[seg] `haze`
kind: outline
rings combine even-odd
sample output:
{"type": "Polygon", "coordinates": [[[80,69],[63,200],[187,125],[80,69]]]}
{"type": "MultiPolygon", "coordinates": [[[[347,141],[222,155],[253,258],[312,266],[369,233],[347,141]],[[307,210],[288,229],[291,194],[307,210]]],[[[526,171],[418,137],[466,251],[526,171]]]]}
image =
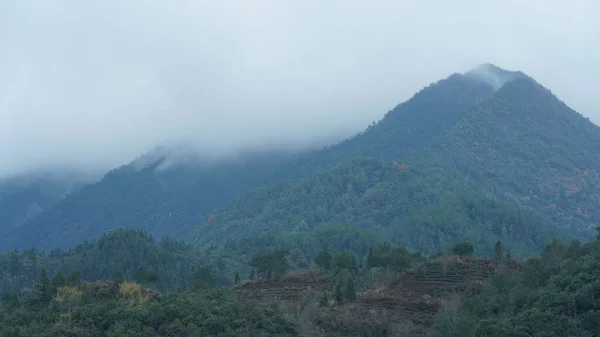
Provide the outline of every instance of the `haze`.
{"type": "Polygon", "coordinates": [[[553,91],[561,99],[596,123],[600,122],[600,99],[598,95],[600,23],[600,3],[593,0],[567,2],[557,1],[274,1],[114,1],[1,0],[0,6],[0,176],[43,167],[70,166],[87,170],[105,170],[125,163],[166,140],[191,140],[205,153],[226,153],[237,148],[269,145],[302,147],[332,141],[354,134],[429,83],[488,62],[507,69],[523,71],[553,91]]]}

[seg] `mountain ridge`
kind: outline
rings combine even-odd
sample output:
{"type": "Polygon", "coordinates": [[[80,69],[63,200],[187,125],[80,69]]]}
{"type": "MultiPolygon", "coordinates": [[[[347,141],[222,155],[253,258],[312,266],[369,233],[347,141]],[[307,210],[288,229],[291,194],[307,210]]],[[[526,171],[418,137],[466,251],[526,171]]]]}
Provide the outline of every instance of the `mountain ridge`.
{"type": "MultiPolygon", "coordinates": [[[[209,216],[215,207],[223,207],[239,196],[254,189],[284,181],[311,177],[323,171],[349,162],[358,157],[370,156],[388,160],[424,165],[438,160],[449,169],[457,168],[466,179],[473,179],[498,198],[517,200],[521,206],[530,208],[541,214],[545,207],[557,207],[550,219],[557,224],[570,217],[575,218],[567,226],[571,228],[582,227],[586,221],[595,219],[596,214],[579,215],[573,200],[569,201],[571,194],[565,193],[567,202],[553,206],[551,200],[559,187],[559,179],[576,179],[563,167],[552,174],[552,167],[545,161],[527,162],[533,157],[522,159],[518,151],[506,150],[518,146],[531,146],[529,153],[551,153],[570,159],[585,160],[581,154],[574,156],[566,152],[584,148],[582,153],[592,154],[589,166],[600,165],[600,152],[584,144],[589,140],[573,131],[568,140],[555,136],[545,143],[557,140],[565,144],[548,146],[535,139],[545,136],[551,136],[555,126],[566,117],[575,113],[546,89],[522,72],[512,72],[490,65],[484,65],[461,74],[456,73],[423,88],[408,100],[386,113],[381,120],[364,131],[337,144],[322,149],[295,154],[267,153],[261,156],[244,158],[234,164],[227,163],[202,169],[192,166],[187,168],[175,167],[159,171],[160,161],[148,161],[151,165],[141,169],[130,164],[107,174],[104,179],[78,194],[77,210],[70,209],[68,198],[33,222],[28,223],[23,233],[12,233],[3,245],[11,249],[11,241],[26,246],[34,242],[68,245],[99,235],[107,230],[125,226],[146,229],[154,236],[171,235],[181,239],[209,216]],[[519,192],[518,187],[510,184],[516,180],[532,185],[539,175],[546,175],[553,187],[533,201],[534,192],[519,192]],[[482,109],[508,109],[512,114],[509,120],[519,127],[519,136],[533,134],[513,140],[501,138],[504,121],[493,111],[478,111],[482,109]],[[494,177],[482,161],[484,151],[498,154],[495,162],[504,164],[503,171],[494,177]],[[533,116],[542,123],[522,124],[516,113],[533,116]],[[519,165],[524,159],[528,164],[526,173],[519,165]],[[527,100],[528,95],[535,95],[536,100],[527,100]],[[35,233],[43,227],[47,234],[35,233]],[[492,143],[483,145],[487,136],[492,143]],[[541,115],[546,109],[550,115],[541,115]],[[58,225],[60,232],[52,231],[58,225]]],[[[577,117],[570,117],[572,130],[585,129],[593,143],[600,132],[598,127],[577,117]]],[[[580,196],[587,205],[592,205],[597,190],[592,186],[590,195],[580,196]]]]}

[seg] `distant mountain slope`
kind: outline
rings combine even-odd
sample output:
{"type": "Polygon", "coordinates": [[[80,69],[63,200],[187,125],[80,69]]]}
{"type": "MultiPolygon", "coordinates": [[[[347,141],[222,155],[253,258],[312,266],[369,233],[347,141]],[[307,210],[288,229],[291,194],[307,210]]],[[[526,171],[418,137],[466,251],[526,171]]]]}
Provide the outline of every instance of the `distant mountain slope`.
{"type": "Polygon", "coordinates": [[[38,248],[50,249],[56,246],[71,247],[83,240],[96,238],[107,230],[125,227],[141,228],[157,237],[165,235],[182,238],[211,213],[212,208],[224,205],[237,196],[258,187],[288,179],[309,177],[323,170],[364,155],[373,155],[397,158],[425,145],[444,125],[443,120],[453,120],[458,112],[477,100],[488,96],[494,92],[493,86],[481,79],[465,75],[455,74],[423,89],[410,100],[387,113],[384,119],[364,132],[337,145],[317,151],[310,151],[293,155],[288,153],[271,151],[250,153],[233,160],[225,160],[212,164],[206,164],[200,157],[171,163],[169,154],[159,151],[153,152],[128,165],[109,173],[97,184],[89,186],[64,200],[55,207],[17,231],[9,232],[0,243],[0,250],[29,247],[35,244],[38,248]]]}
{"type": "Polygon", "coordinates": [[[202,244],[216,244],[268,233],[281,236],[303,232],[309,232],[325,226],[348,224],[372,229],[395,244],[400,244],[424,253],[433,253],[440,249],[447,249],[457,242],[466,240],[474,242],[480,254],[491,255],[495,241],[499,239],[507,243],[513,252],[521,254],[533,254],[555,235],[561,235],[552,224],[507,203],[489,198],[482,194],[475,185],[464,181],[459,174],[439,166],[415,167],[365,157],[305,180],[285,182],[272,187],[257,190],[237,199],[227,207],[216,212],[196,229],[195,242],[202,244]]]}
{"type": "Polygon", "coordinates": [[[15,176],[7,177],[0,179],[0,236],[4,235],[8,230],[19,227],[25,222],[34,218],[57,203],[60,199],[95,179],[94,175],[85,175],[65,170],[66,171],[48,172],[30,172],[15,176]]]}
{"type": "Polygon", "coordinates": [[[448,132],[429,151],[438,152],[464,172],[499,195],[506,195],[550,218],[555,222],[564,224],[577,231],[585,231],[589,225],[600,225],[600,212],[597,207],[600,203],[600,174],[597,170],[600,166],[600,128],[561,102],[548,90],[529,78],[522,78],[507,83],[491,97],[482,101],[468,109],[448,132]]]}
{"type": "MultiPolygon", "coordinates": [[[[392,160],[405,158],[411,154],[418,152],[451,127],[462,111],[474,103],[491,96],[497,88],[486,78],[469,73],[463,74],[456,73],[444,79],[431,84],[418,92],[409,100],[400,104],[390,111],[377,123],[368,127],[365,131],[338,144],[321,150],[303,154],[298,162],[299,166],[322,169],[362,156],[372,156],[392,160]]],[[[506,72],[507,76],[512,73],[506,72]]]]}
{"type": "Polygon", "coordinates": [[[372,156],[391,161],[395,160],[425,168],[433,161],[482,186],[497,198],[513,200],[560,224],[568,227],[582,237],[590,237],[589,225],[598,223],[600,214],[594,207],[598,201],[598,172],[593,170],[600,165],[599,128],[566,106],[547,90],[523,73],[507,71],[491,65],[484,65],[463,74],[454,74],[425,88],[386,114],[381,121],[368,127],[365,131],[338,144],[316,151],[309,151],[296,154],[265,152],[210,164],[194,159],[184,164],[173,162],[169,155],[154,154],[110,173],[101,181],[66,198],[50,210],[0,239],[0,250],[37,245],[41,248],[51,248],[57,245],[69,247],[82,240],[98,237],[107,230],[123,227],[142,228],[156,237],[167,235],[182,239],[199,223],[204,222],[215,207],[224,207],[235,198],[254,189],[288,180],[311,177],[323,171],[363,156],[372,156]]]}
{"type": "Polygon", "coordinates": [[[99,182],[87,186],[70,195],[47,211],[16,229],[0,237],[0,251],[35,246],[39,249],[49,250],[57,247],[70,248],[82,241],[98,238],[107,231],[124,227],[142,229],[157,238],[168,236],[182,239],[217,205],[232,198],[240,192],[263,185],[266,181],[285,178],[286,170],[281,170],[279,160],[290,157],[276,152],[273,156],[258,154],[254,157],[231,160],[210,164],[177,164],[164,168],[168,164],[166,157],[160,157],[149,165],[139,167],[137,162],[114,170],[105,175],[99,182]]]}

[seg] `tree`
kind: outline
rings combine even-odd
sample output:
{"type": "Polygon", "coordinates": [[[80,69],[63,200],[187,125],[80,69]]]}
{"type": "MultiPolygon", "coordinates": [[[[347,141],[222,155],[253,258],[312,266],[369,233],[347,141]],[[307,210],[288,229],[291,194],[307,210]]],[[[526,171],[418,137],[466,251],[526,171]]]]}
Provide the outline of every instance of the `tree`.
{"type": "Polygon", "coordinates": [[[500,241],[499,240],[495,242],[494,249],[494,255],[496,260],[500,260],[503,256],[504,254],[504,250],[502,245],[500,241]]]}
{"type": "Polygon", "coordinates": [[[51,285],[52,293],[55,293],[58,288],[63,286],[66,284],[66,280],[64,274],[60,271],[58,271],[54,276],[52,280],[51,285]]]}
{"type": "Polygon", "coordinates": [[[274,275],[280,275],[286,272],[289,267],[286,257],[287,252],[282,250],[273,251],[264,253],[257,254],[253,257],[251,262],[251,266],[255,268],[258,274],[270,279],[274,275]]]}
{"type": "Polygon", "coordinates": [[[43,305],[47,305],[52,299],[52,291],[49,277],[45,266],[42,266],[39,278],[36,285],[37,297],[38,302],[43,305]]]}
{"type": "Polygon", "coordinates": [[[20,305],[19,296],[15,291],[7,291],[2,294],[1,298],[2,306],[10,310],[17,308],[20,305]]]}
{"type": "Polygon", "coordinates": [[[211,274],[209,269],[205,267],[197,270],[194,276],[193,285],[194,290],[207,289],[213,288],[213,287],[217,286],[217,282],[211,274]]]}
{"type": "Polygon", "coordinates": [[[251,269],[249,276],[249,280],[254,280],[256,276],[255,271],[254,269],[251,269]]]}
{"type": "Polygon", "coordinates": [[[376,266],[376,264],[373,249],[371,246],[368,251],[367,260],[366,259],[367,268],[371,268],[375,266],[376,266]]]}
{"type": "Polygon", "coordinates": [[[458,255],[471,256],[474,252],[474,248],[472,243],[468,242],[460,242],[462,243],[458,243],[452,248],[452,252],[458,255]]]}
{"type": "Polygon", "coordinates": [[[335,254],[334,259],[334,263],[338,268],[343,269],[347,269],[353,271],[357,271],[358,267],[356,259],[356,255],[351,251],[346,251],[341,253],[335,254]]]}
{"type": "Polygon", "coordinates": [[[11,253],[10,258],[10,265],[9,270],[12,275],[17,275],[20,273],[21,267],[21,263],[18,251],[16,249],[11,253]]]}
{"type": "Polygon", "coordinates": [[[328,306],[329,300],[327,293],[327,292],[324,291],[319,301],[319,305],[322,307],[324,307],[328,306]]]}
{"type": "Polygon", "coordinates": [[[290,257],[291,261],[295,267],[299,269],[303,269],[308,267],[308,265],[306,262],[306,258],[300,249],[294,249],[292,252],[290,257]]]}
{"type": "Polygon", "coordinates": [[[67,284],[72,286],[76,286],[80,284],[81,280],[81,277],[79,268],[77,268],[72,271],[72,273],[68,276],[67,280],[67,284]]]}
{"type": "Polygon", "coordinates": [[[334,296],[337,303],[341,303],[343,300],[342,284],[338,281],[338,282],[335,287],[335,292],[334,296]]]}
{"type": "Polygon", "coordinates": [[[234,284],[239,284],[240,282],[240,277],[239,272],[236,272],[235,275],[234,280],[234,284]]]}
{"type": "Polygon", "coordinates": [[[346,284],[344,296],[347,300],[352,301],[356,300],[356,289],[354,281],[351,277],[348,281],[348,283],[346,284]]]}
{"type": "Polygon", "coordinates": [[[319,252],[315,259],[315,263],[316,263],[318,267],[324,270],[329,270],[331,266],[332,259],[332,255],[326,250],[321,250],[323,251],[319,252]]]}
{"type": "Polygon", "coordinates": [[[153,270],[148,270],[142,266],[137,270],[137,271],[133,273],[132,277],[134,281],[143,285],[155,283],[158,278],[157,273],[153,270]]]}

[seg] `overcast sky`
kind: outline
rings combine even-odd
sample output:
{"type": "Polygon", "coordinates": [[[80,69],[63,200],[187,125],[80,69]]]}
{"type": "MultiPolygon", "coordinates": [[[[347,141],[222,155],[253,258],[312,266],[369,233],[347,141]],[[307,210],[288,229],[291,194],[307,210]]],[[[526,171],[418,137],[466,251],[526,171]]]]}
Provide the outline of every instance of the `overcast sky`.
{"type": "Polygon", "coordinates": [[[303,0],[193,1],[107,0],[95,1],[21,0],[0,0],[0,174],[50,165],[65,164],[106,169],[123,164],[166,139],[191,137],[205,147],[223,150],[272,142],[305,144],[315,140],[352,135],[431,82],[488,62],[510,70],[522,70],[556,93],[563,101],[595,122],[600,124],[600,55],[600,2],[596,0],[552,1],[458,1],[344,1],[303,0]]]}

